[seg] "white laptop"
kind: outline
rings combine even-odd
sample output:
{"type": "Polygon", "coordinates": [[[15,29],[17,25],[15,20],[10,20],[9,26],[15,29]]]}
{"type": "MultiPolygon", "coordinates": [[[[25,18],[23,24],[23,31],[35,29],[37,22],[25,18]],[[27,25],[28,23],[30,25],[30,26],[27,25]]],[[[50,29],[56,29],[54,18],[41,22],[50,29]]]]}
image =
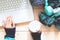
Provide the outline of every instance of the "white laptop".
{"type": "Polygon", "coordinates": [[[2,24],[2,20],[5,20],[7,16],[11,16],[14,22],[17,23],[25,22],[34,20],[34,17],[32,7],[30,4],[29,0],[0,0],[0,27],[2,24]]]}

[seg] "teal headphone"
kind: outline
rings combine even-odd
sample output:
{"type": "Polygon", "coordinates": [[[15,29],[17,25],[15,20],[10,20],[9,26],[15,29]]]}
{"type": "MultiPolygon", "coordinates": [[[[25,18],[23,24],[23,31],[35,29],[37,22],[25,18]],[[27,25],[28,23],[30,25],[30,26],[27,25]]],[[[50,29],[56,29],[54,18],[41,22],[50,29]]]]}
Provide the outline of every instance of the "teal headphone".
{"type": "Polygon", "coordinates": [[[53,8],[50,6],[48,6],[48,0],[45,0],[44,5],[45,5],[44,8],[45,13],[49,16],[50,16],[54,13],[52,13],[53,8]]]}
{"type": "Polygon", "coordinates": [[[49,2],[48,1],[51,1],[51,0],[44,0],[45,2],[44,2],[44,12],[40,12],[40,14],[39,14],[39,20],[42,24],[46,25],[46,26],[51,27],[52,24],[54,24],[58,30],[59,29],[60,30],[60,5],[58,3],[59,0],[52,0],[53,6],[49,4],[49,2]],[[57,1],[55,2],[55,1],[57,1]],[[57,3],[56,2],[57,2],[57,3]],[[55,4],[56,3],[56,4],[55,4]],[[57,6],[58,5],[58,6],[57,6]]]}
{"type": "MultiPolygon", "coordinates": [[[[60,0],[56,0],[54,1],[58,1],[54,3],[56,4],[51,3],[51,5],[49,5],[49,1],[47,0],[45,0],[44,5],[44,13],[45,11],[46,15],[51,16],[53,13],[54,15],[53,11],[53,7],[51,6],[57,7],[59,7],[60,5],[60,3],[57,3],[60,2],[60,0]],[[56,6],[54,6],[54,5],[55,5],[56,6]]],[[[60,12],[55,13],[57,14],[58,17],[60,14],[60,12]]],[[[55,7],[55,9],[56,9],[56,8],[55,7]]]]}

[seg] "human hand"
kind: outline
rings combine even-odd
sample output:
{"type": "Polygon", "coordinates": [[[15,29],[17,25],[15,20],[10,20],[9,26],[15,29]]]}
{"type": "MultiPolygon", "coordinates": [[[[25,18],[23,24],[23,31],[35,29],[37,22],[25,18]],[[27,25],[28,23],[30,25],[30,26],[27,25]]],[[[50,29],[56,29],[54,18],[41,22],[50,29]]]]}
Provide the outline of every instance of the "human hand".
{"type": "Polygon", "coordinates": [[[15,24],[14,24],[11,16],[8,16],[5,21],[4,19],[2,23],[4,24],[2,26],[5,28],[15,28],[15,24]]]}

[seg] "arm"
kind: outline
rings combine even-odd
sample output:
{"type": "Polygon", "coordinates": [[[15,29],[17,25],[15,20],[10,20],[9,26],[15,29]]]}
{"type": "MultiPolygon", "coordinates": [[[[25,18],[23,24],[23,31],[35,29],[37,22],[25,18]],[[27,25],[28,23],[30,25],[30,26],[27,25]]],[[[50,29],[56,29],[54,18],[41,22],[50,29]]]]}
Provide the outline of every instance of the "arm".
{"type": "Polygon", "coordinates": [[[15,30],[16,32],[15,24],[13,22],[11,17],[9,17],[11,16],[7,17],[7,19],[3,21],[3,25],[1,26],[3,26],[6,33],[5,38],[4,36],[4,40],[15,40],[15,30]]]}

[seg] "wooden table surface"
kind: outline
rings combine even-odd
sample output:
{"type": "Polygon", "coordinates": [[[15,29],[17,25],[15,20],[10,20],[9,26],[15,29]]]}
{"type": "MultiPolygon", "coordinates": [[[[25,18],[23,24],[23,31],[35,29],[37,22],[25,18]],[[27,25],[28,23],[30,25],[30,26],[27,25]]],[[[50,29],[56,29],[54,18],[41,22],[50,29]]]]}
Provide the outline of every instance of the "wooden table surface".
{"type": "MultiPolygon", "coordinates": [[[[27,28],[29,23],[31,22],[23,22],[25,23],[20,23],[16,24],[17,27],[16,28],[17,32],[16,30],[16,38],[14,39],[18,40],[20,39],[21,40],[33,40],[28,28],[27,28]],[[25,32],[25,30],[26,30],[26,31],[25,32]]],[[[58,29],[57,30],[53,24],[52,27],[48,27],[43,25],[42,30],[44,32],[48,32],[44,34],[48,35],[50,31],[51,32],[55,32],[55,36],[56,35],[60,32],[58,29]]],[[[41,12],[43,12],[43,5],[39,5],[41,6],[35,6],[31,7],[33,8],[34,15],[34,19],[39,21],[38,14],[41,12]]],[[[5,33],[3,28],[1,26],[0,28],[0,40],[3,40],[5,33]]]]}

